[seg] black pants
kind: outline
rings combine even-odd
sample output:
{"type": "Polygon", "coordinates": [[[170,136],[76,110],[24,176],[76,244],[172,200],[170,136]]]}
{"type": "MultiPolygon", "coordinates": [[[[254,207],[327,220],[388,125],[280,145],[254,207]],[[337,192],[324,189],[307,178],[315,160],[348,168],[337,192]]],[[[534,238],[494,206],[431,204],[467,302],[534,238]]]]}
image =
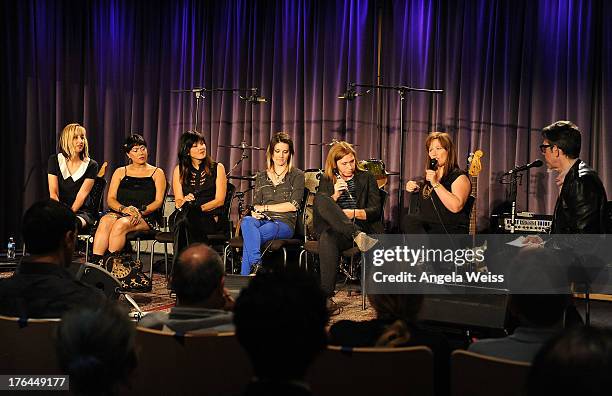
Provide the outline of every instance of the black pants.
{"type": "Polygon", "coordinates": [[[325,293],[329,296],[333,295],[335,288],[337,269],[341,252],[352,247],[354,235],[360,231],[360,228],[349,219],[338,205],[331,197],[323,195],[316,195],[314,203],[314,207],[315,211],[318,216],[317,220],[321,221],[325,224],[325,228],[319,238],[319,254],[320,264],[321,286],[325,293]]]}
{"type": "Polygon", "coordinates": [[[173,258],[173,265],[180,253],[191,244],[198,243],[208,243],[207,234],[221,233],[223,229],[220,221],[215,220],[215,216],[209,213],[202,212],[199,206],[195,206],[188,209],[187,214],[178,219],[173,227],[174,239],[173,249],[174,253],[173,258]]]}

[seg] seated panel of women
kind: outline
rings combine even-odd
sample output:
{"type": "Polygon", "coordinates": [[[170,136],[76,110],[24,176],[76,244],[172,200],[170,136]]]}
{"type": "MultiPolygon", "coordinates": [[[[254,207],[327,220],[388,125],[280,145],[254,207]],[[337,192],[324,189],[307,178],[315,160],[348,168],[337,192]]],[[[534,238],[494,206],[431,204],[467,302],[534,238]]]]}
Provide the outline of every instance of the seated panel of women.
{"type": "Polygon", "coordinates": [[[442,132],[431,132],[425,142],[426,155],[425,176],[426,183],[419,183],[412,180],[407,182],[406,191],[419,194],[415,201],[418,207],[416,214],[407,214],[402,221],[402,231],[407,234],[421,234],[425,233],[436,234],[468,234],[469,228],[470,207],[466,206],[471,190],[471,183],[465,172],[459,169],[456,150],[449,134],[442,132]],[[433,169],[429,169],[431,159],[438,163],[433,169]]]}
{"type": "Polygon", "coordinates": [[[79,221],[79,229],[93,226],[98,217],[95,205],[90,196],[98,170],[98,163],[89,157],[88,146],[85,128],[77,123],[67,125],[62,131],[59,138],[60,153],[51,155],[48,161],[48,181],[50,198],[66,204],[76,214],[79,221]]]}
{"type": "Polygon", "coordinates": [[[110,212],[101,218],[94,239],[92,262],[97,263],[107,251],[111,253],[121,252],[126,243],[126,234],[132,231],[156,229],[161,221],[161,212],[166,186],[166,180],[163,170],[147,163],[148,153],[146,141],[141,135],[135,134],[127,138],[123,147],[129,161],[127,166],[116,169],[111,179],[108,192],[107,201],[110,212]]]}
{"type": "Polygon", "coordinates": [[[352,146],[346,142],[338,142],[331,147],[325,163],[325,172],[321,180],[314,204],[315,222],[315,230],[319,235],[319,252],[321,279],[322,288],[330,297],[334,294],[337,268],[341,252],[350,248],[355,244],[362,251],[367,251],[378,241],[369,237],[365,233],[376,234],[384,233],[384,229],[380,220],[381,212],[380,192],[375,178],[372,174],[357,167],[358,161],[356,153],[352,146]]]}
{"type": "Polygon", "coordinates": [[[189,131],[183,134],[179,141],[178,154],[179,164],[175,168],[173,174],[173,186],[176,208],[180,209],[182,213],[173,230],[175,238],[174,244],[175,258],[184,249],[191,244],[198,242],[207,243],[206,234],[222,233],[227,227],[227,220],[221,216],[227,190],[227,179],[223,164],[214,162],[207,152],[207,147],[204,136],[197,132],[189,131]]]}
{"type": "Polygon", "coordinates": [[[290,238],[293,236],[297,218],[297,213],[302,203],[304,192],[304,173],[293,166],[294,147],[293,142],[287,133],[278,132],[272,138],[266,152],[267,162],[267,169],[257,173],[255,183],[254,202],[254,210],[250,216],[245,216],[242,220],[241,225],[243,240],[243,253],[241,271],[241,275],[248,275],[253,268],[255,272],[261,263],[261,245],[269,240],[290,238]],[[263,215],[268,216],[270,220],[265,219],[263,215]]]}

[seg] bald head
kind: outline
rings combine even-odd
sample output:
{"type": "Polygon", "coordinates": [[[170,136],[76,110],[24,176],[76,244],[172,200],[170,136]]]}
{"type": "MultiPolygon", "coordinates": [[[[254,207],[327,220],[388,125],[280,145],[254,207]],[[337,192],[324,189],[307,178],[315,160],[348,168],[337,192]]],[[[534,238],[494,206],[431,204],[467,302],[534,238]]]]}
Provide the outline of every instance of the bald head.
{"type": "Polygon", "coordinates": [[[198,305],[204,305],[212,299],[216,301],[215,292],[222,293],[224,270],[221,257],[214,250],[208,246],[203,244],[194,244],[183,251],[176,262],[172,278],[172,288],[176,292],[179,304],[198,305]]]}

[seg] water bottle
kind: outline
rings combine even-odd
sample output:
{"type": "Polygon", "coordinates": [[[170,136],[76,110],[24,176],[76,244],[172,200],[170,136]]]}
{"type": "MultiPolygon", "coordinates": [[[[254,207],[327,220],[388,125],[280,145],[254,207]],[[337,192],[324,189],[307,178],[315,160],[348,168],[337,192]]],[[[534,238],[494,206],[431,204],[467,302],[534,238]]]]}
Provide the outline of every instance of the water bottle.
{"type": "Polygon", "coordinates": [[[10,237],[7,246],[7,259],[15,259],[16,251],[16,245],[13,237],[10,237]]]}

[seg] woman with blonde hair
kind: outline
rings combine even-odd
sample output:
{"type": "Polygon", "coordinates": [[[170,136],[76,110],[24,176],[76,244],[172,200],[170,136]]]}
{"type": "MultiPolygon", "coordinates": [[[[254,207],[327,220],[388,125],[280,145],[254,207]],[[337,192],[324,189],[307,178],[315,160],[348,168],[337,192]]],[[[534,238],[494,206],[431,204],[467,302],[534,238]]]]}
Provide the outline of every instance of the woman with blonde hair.
{"type": "MultiPolygon", "coordinates": [[[[334,295],[337,267],[341,252],[355,244],[362,251],[366,251],[372,248],[377,241],[365,233],[380,234],[384,232],[381,220],[382,209],[380,199],[380,193],[374,175],[357,167],[358,161],[356,152],[348,142],[340,141],[332,146],[326,159],[324,174],[321,180],[314,204],[315,222],[316,231],[319,236],[319,250],[321,281],[322,287],[330,299],[334,295]]],[[[328,305],[333,306],[333,302],[329,300],[328,305]]]]}
{"type": "Polygon", "coordinates": [[[89,157],[87,140],[85,128],[77,123],[70,123],[62,131],[59,138],[59,145],[60,153],[51,155],[48,161],[48,184],[50,198],[66,204],[76,214],[79,221],[79,228],[82,229],[89,226],[93,226],[97,218],[95,205],[90,196],[98,170],[98,163],[89,157]]]}
{"type": "Polygon", "coordinates": [[[403,232],[409,234],[421,234],[425,233],[438,234],[466,234],[469,230],[469,221],[471,205],[467,205],[471,191],[471,183],[465,172],[458,167],[457,152],[449,134],[444,132],[431,132],[425,142],[426,159],[425,164],[425,182],[419,183],[410,179],[406,185],[406,191],[413,193],[419,193],[416,202],[418,209],[404,217],[402,224],[403,232]]]}
{"type": "Polygon", "coordinates": [[[276,239],[285,239],[293,236],[297,218],[297,214],[302,204],[304,192],[304,174],[302,170],[293,167],[294,148],[292,140],[286,132],[279,132],[272,137],[266,152],[266,169],[257,173],[255,181],[255,187],[253,203],[253,210],[250,216],[245,216],[242,220],[241,225],[243,240],[243,253],[241,271],[241,275],[247,275],[252,272],[256,272],[261,264],[261,253],[260,248],[263,243],[276,239]]]}

